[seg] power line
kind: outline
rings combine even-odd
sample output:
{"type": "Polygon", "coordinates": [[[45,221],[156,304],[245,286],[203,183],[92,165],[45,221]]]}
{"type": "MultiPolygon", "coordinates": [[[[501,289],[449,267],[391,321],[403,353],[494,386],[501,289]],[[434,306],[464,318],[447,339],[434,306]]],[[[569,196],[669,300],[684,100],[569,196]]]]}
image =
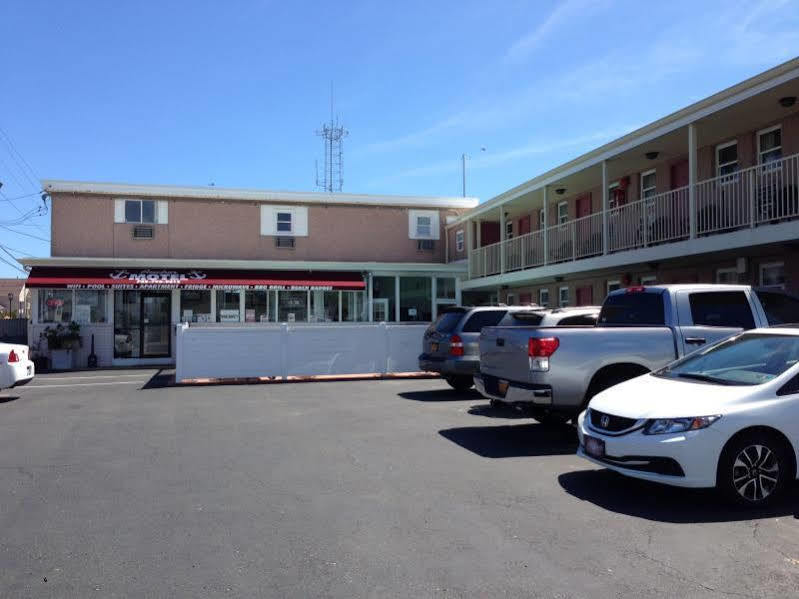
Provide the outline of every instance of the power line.
{"type": "Polygon", "coordinates": [[[0,223],[0,227],[9,231],[16,234],[21,235],[42,241],[49,242],[50,244],[51,240],[20,231],[15,230],[9,226],[0,223]]]}
{"type": "Polygon", "coordinates": [[[17,270],[26,275],[28,274],[25,270],[16,265],[11,262],[10,262],[1,256],[0,257],[0,261],[17,270]]]}
{"type": "Polygon", "coordinates": [[[31,193],[27,194],[10,198],[0,191],[0,193],[3,197],[0,201],[5,202],[13,202],[17,200],[24,199],[34,196],[39,196],[44,192],[38,191],[31,193]]]}
{"type": "Polygon", "coordinates": [[[0,126],[0,132],[5,138],[7,146],[10,148],[10,153],[15,161],[20,167],[20,169],[23,174],[33,186],[33,187],[38,188],[39,184],[30,178],[27,171],[20,165],[20,161],[13,155],[16,154],[22,162],[36,179],[39,179],[38,175],[19,151],[8,133],[0,126]]]}

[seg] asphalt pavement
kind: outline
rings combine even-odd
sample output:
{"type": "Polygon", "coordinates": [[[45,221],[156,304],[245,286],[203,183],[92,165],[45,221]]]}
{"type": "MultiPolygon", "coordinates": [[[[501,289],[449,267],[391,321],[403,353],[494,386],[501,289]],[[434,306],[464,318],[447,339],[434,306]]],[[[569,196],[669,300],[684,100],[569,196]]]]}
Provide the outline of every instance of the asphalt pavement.
{"type": "Polygon", "coordinates": [[[573,427],[547,428],[512,411],[493,412],[477,394],[458,395],[439,380],[400,380],[191,387],[163,387],[170,377],[153,369],[41,375],[28,387],[0,392],[0,597],[414,597],[793,597],[799,592],[799,492],[765,513],[743,512],[723,506],[713,492],[680,490],[633,481],[594,466],[574,456],[576,439],[573,427]]]}

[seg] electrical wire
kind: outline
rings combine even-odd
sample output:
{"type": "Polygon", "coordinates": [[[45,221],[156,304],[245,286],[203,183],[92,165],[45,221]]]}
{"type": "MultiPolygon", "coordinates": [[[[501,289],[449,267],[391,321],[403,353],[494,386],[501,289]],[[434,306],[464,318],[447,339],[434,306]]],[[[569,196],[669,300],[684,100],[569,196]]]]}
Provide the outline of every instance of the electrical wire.
{"type": "Polygon", "coordinates": [[[21,235],[42,241],[50,243],[52,240],[48,239],[30,234],[25,232],[15,230],[9,226],[3,225],[5,224],[0,224],[0,228],[5,229],[11,232],[16,234],[21,235]]]}
{"type": "Polygon", "coordinates": [[[27,276],[28,274],[27,272],[18,266],[10,262],[1,256],[0,257],[0,262],[2,262],[15,269],[19,271],[27,276]]]}
{"type": "Polygon", "coordinates": [[[0,133],[5,138],[5,142],[9,149],[9,153],[17,165],[24,176],[31,184],[34,188],[38,188],[39,184],[29,176],[29,174],[22,165],[24,164],[33,176],[38,179],[38,176],[16,147],[8,133],[0,126],[0,133]]]}

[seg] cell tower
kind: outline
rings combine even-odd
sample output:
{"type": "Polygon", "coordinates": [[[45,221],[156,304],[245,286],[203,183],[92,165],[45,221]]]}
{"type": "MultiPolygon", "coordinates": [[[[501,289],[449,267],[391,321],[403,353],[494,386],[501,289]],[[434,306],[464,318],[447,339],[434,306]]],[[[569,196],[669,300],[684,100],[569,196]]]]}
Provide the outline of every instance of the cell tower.
{"type": "Polygon", "coordinates": [[[316,164],[316,187],[330,193],[342,191],[343,183],[343,139],[348,135],[348,131],[340,124],[338,116],[334,115],[333,92],[333,86],[331,81],[330,102],[330,121],[316,131],[316,135],[323,138],[324,144],[324,170],[321,178],[318,169],[318,160],[316,164]]]}

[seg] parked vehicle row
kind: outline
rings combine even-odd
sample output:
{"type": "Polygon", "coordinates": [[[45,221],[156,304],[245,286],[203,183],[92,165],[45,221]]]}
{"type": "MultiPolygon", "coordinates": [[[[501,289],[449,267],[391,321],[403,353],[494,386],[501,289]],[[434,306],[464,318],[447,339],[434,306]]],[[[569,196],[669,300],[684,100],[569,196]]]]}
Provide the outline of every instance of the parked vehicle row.
{"type": "MultiPolygon", "coordinates": [[[[758,290],[742,285],[658,285],[623,289],[610,293],[600,309],[570,310],[518,309],[482,329],[469,351],[477,390],[493,403],[521,407],[542,423],[575,421],[579,440],[578,456],[629,476],[683,487],[716,487],[732,500],[747,506],[766,505],[797,478],[799,459],[799,323],[799,300],[775,290],[758,290]],[[594,318],[597,324],[569,322],[557,315],[567,314],[594,318]]],[[[444,332],[429,330],[424,343],[426,353],[434,336],[444,332]]]]}

